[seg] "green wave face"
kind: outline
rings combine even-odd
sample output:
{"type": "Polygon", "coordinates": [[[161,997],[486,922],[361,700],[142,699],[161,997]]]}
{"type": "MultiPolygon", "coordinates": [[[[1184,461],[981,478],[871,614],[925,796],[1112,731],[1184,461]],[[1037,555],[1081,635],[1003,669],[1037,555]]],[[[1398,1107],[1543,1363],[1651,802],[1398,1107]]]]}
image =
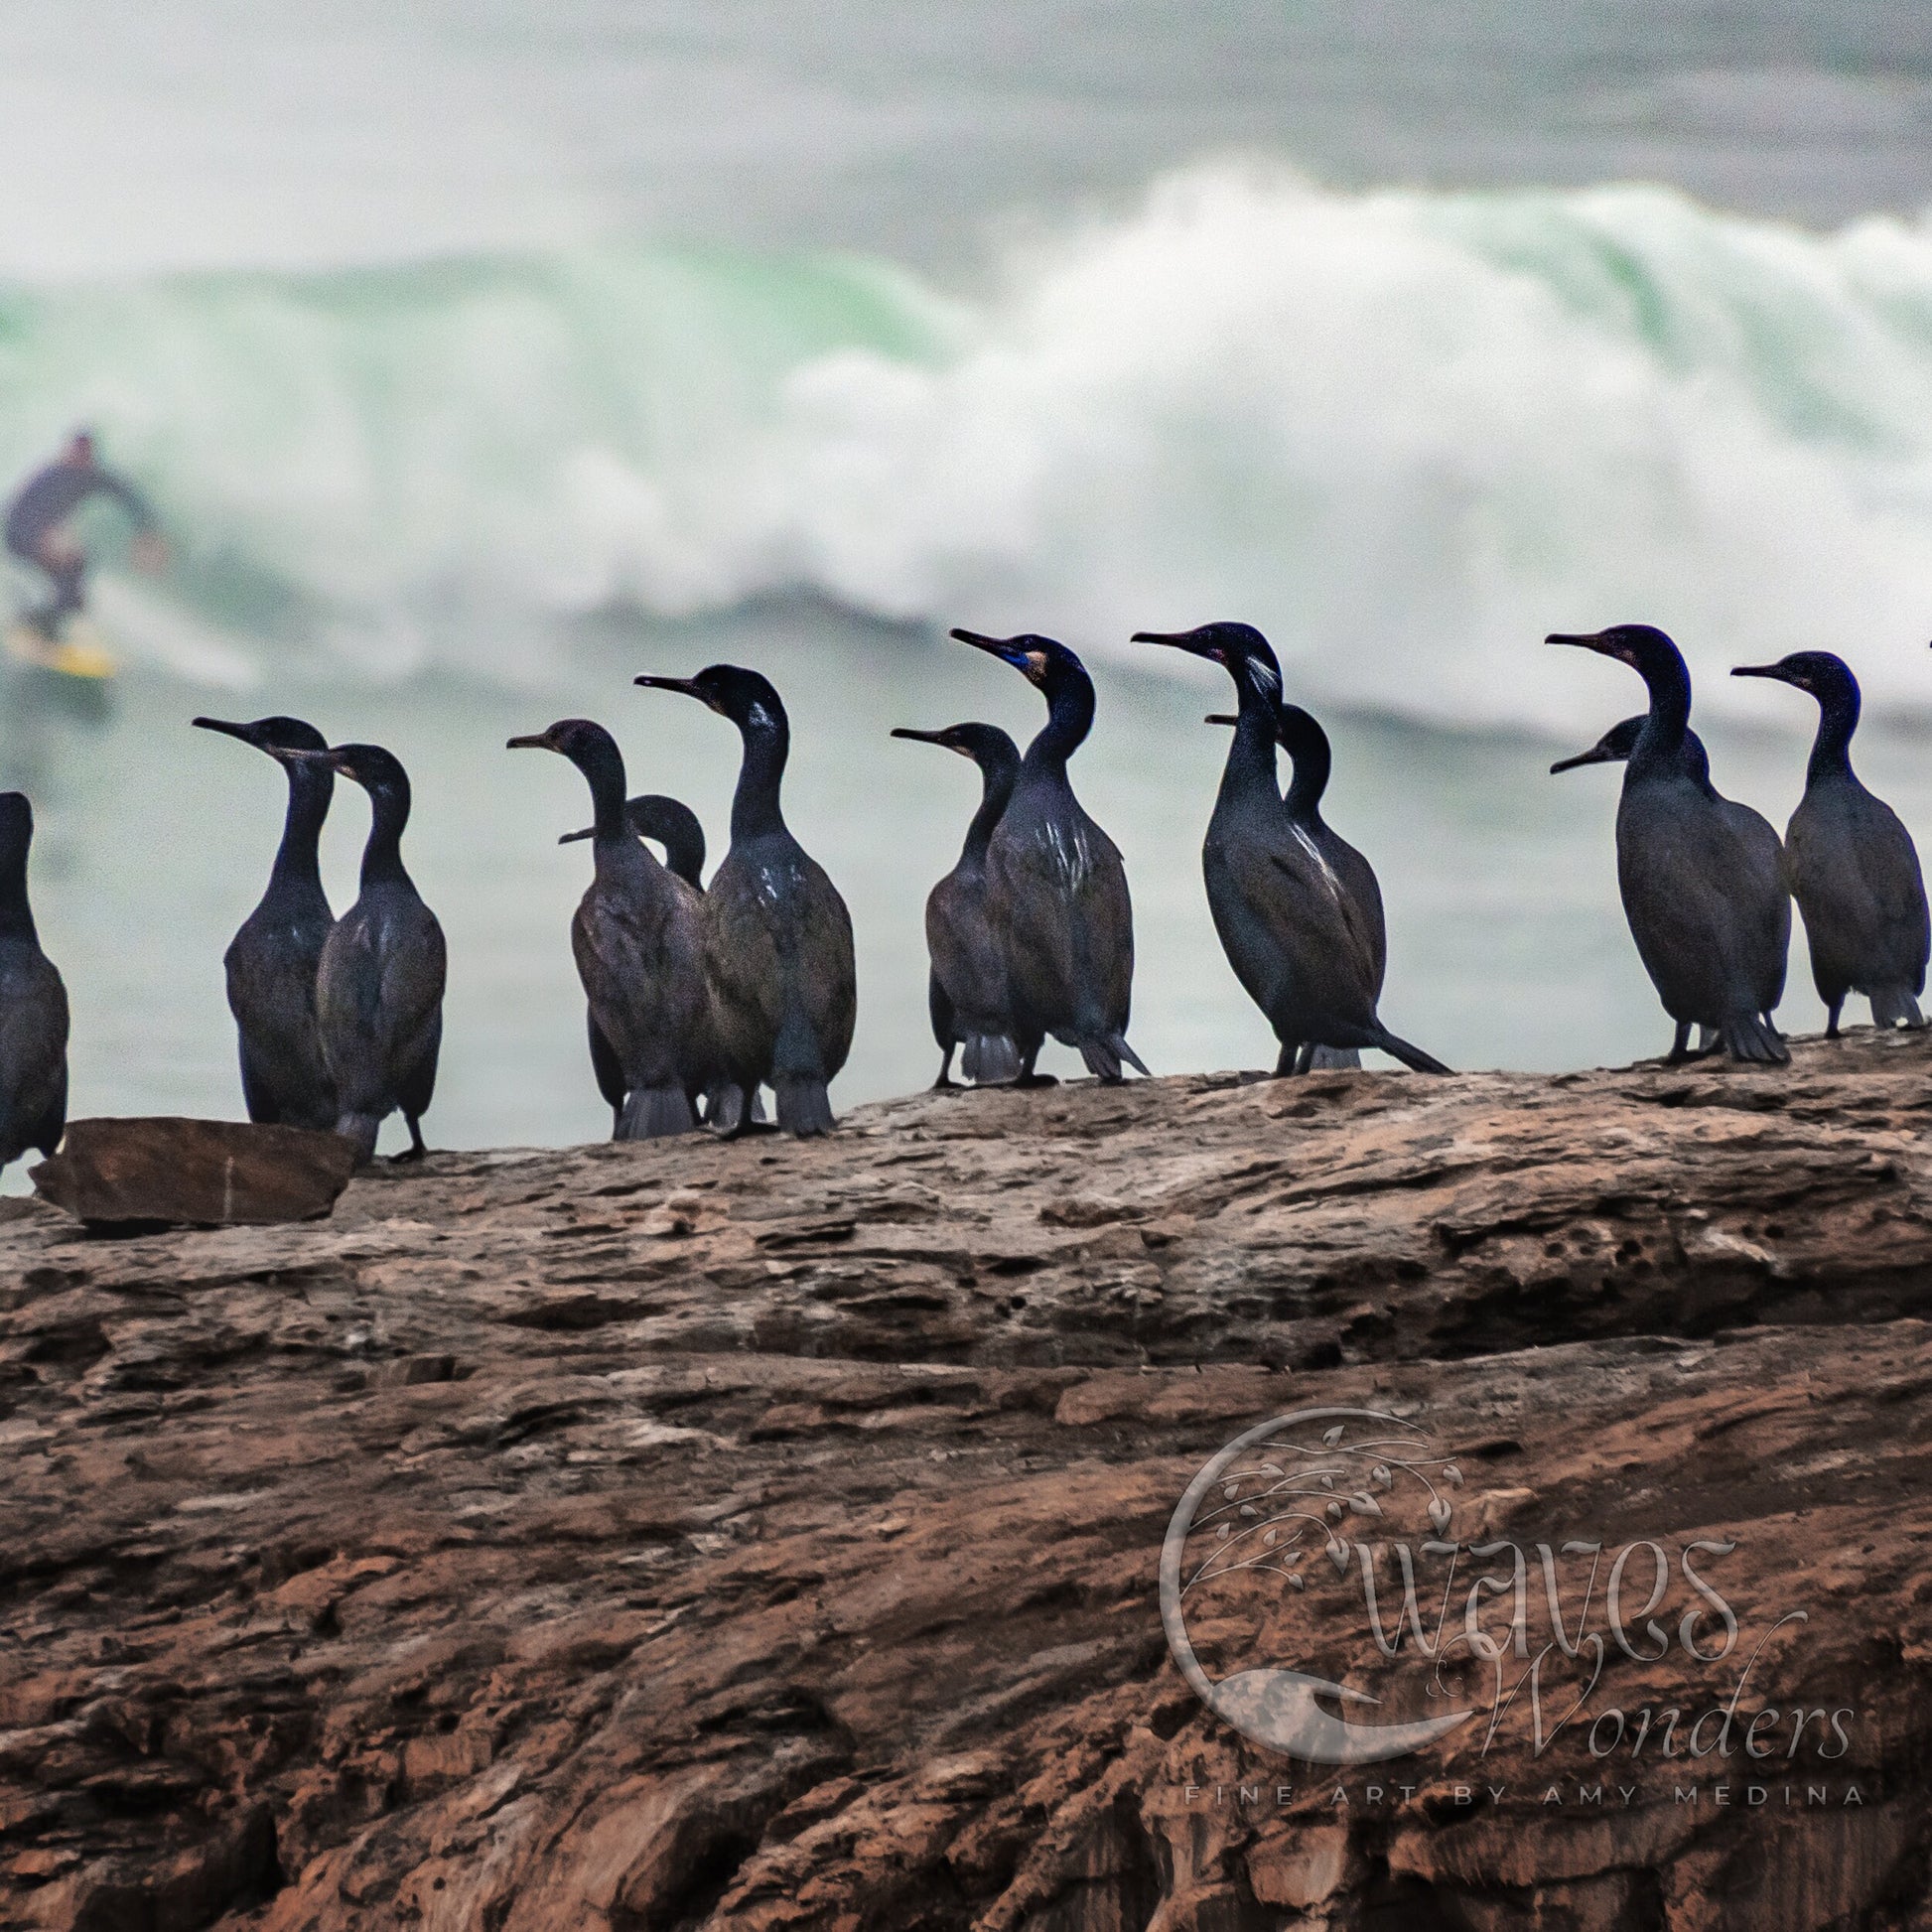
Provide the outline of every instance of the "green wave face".
{"type": "Polygon", "coordinates": [[[883,262],[638,246],[309,276],[222,274],[0,295],[0,464],[25,471],[78,418],[158,496],[183,557],[168,619],[271,650],[283,639],[376,672],[474,652],[484,617],[540,649],[549,618],[617,603],[684,616],[799,588],[897,620],[1053,629],[1100,649],[1132,632],[1238,615],[1263,624],[1315,695],[1440,717],[1599,724],[1600,692],[1519,675],[1524,644],[1545,632],[1642,616],[1678,631],[1693,655],[1865,645],[1873,699],[1913,695],[1932,591],[1932,230],[1883,218],[1825,235],[1722,213],[1660,189],[1454,195],[1326,192],[1281,172],[1203,167],[1158,184],[1137,207],[1029,247],[960,299],[883,262]]]}
{"type": "Polygon", "coordinates": [[[623,554],[618,523],[674,505],[683,490],[710,491],[773,430],[788,375],[825,355],[859,350],[916,367],[940,354],[953,321],[944,307],[887,265],[834,258],[770,259],[717,250],[642,247],[308,275],[214,273],[66,290],[0,290],[0,463],[25,472],[80,420],[100,427],[112,461],[138,476],[161,503],[187,557],[181,586],[204,611],[240,625],[302,635],[329,620],[477,586],[571,606],[621,588],[593,554],[603,499],[607,562],[623,554]]]}

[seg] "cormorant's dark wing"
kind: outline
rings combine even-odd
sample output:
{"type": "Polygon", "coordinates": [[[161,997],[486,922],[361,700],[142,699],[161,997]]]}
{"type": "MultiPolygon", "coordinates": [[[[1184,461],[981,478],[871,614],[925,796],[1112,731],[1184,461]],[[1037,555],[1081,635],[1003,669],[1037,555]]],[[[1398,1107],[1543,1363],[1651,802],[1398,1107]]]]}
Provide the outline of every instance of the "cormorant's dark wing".
{"type": "Polygon", "coordinates": [[[31,1147],[46,1147],[50,1123],[64,1125],[69,1008],[65,987],[57,968],[35,947],[16,940],[0,947],[0,1165],[17,1157],[31,1147]]]}
{"type": "Polygon", "coordinates": [[[927,897],[925,912],[925,931],[933,974],[946,995],[954,1027],[964,1033],[1011,1034],[1012,1025],[1006,956],[992,924],[985,880],[977,874],[963,877],[954,872],[937,883],[927,897]]]}
{"type": "Polygon", "coordinates": [[[1387,949],[1386,922],[1383,901],[1376,873],[1367,858],[1330,828],[1324,827],[1319,843],[1349,898],[1359,910],[1373,960],[1375,997],[1379,1000],[1386,969],[1387,949]]]}
{"type": "Polygon", "coordinates": [[[1052,1032],[1074,1032],[1102,1039],[1123,1034],[1129,1021],[1134,953],[1131,900],[1121,858],[1111,839],[1068,795],[1053,814],[1020,820],[1010,806],[988,853],[989,901],[994,924],[1006,940],[1014,1005],[1052,1032]]]}
{"type": "Polygon", "coordinates": [[[1619,888],[1634,940],[1667,1012],[1714,1027],[1739,1012],[1768,1012],[1781,996],[1789,938],[1790,904],[1774,833],[1760,816],[1684,778],[1646,779],[1633,787],[1627,775],[1616,818],[1619,888]]]}
{"type": "Polygon", "coordinates": [[[292,929],[286,920],[258,913],[245,922],[223,956],[228,1002],[237,1026],[244,1095],[251,1120],[327,1129],[337,1121],[336,1093],[323,1054],[316,1007],[319,964],[329,927],[319,922],[309,927],[292,929]]]}
{"type": "Polygon", "coordinates": [[[1863,835],[1857,849],[1861,877],[1882,923],[1882,957],[1915,994],[1923,989],[1930,939],[1927,897],[1917,851],[1911,835],[1892,809],[1877,797],[1864,794],[1863,835]]]}
{"type": "Polygon", "coordinates": [[[743,1079],[768,1078],[781,1047],[816,1056],[822,1077],[829,1081],[845,1062],[856,1023],[856,974],[851,923],[843,899],[818,864],[788,839],[748,856],[735,847],[727,856],[704,898],[705,961],[718,1033],[731,1066],[743,1079]]]}
{"type": "Polygon", "coordinates": [[[625,1073],[625,1086],[703,1085],[716,1069],[704,1060],[700,1038],[708,1019],[698,894],[687,883],[650,861],[621,881],[595,880],[572,916],[573,951],[592,1016],[625,1073]]]}
{"type": "Polygon", "coordinates": [[[623,1070],[613,1046],[599,1025],[594,1011],[587,1010],[587,1032],[589,1051],[594,1074],[600,1093],[616,1114],[621,1113],[628,1089],[623,1070]]]}
{"type": "Polygon", "coordinates": [[[421,1058],[432,1031],[438,1031],[448,956],[439,922],[415,895],[390,891],[358,900],[336,926],[325,946],[317,984],[318,1014],[342,1110],[361,1114],[398,1104],[398,1087],[421,1058]]]}
{"type": "Polygon", "coordinates": [[[398,1104],[409,1119],[416,1120],[427,1112],[432,1102],[438,1067],[443,1027],[440,1001],[413,1038],[405,1044],[397,1093],[398,1104]]]}
{"type": "Polygon", "coordinates": [[[439,1021],[447,977],[447,948],[440,922],[425,904],[416,899],[413,911],[395,920],[381,963],[381,1008],[389,1018],[389,1035],[400,1045],[419,1041],[433,1019],[439,1021]]]}

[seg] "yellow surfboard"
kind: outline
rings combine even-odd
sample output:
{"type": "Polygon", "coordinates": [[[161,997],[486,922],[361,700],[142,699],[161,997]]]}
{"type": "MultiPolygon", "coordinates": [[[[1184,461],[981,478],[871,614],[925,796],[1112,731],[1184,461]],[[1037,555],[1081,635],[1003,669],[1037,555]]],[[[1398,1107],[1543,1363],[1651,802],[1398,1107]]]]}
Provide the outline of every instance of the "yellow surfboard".
{"type": "Polygon", "coordinates": [[[97,683],[113,678],[117,666],[99,633],[83,618],[69,621],[62,638],[53,641],[30,624],[16,620],[3,630],[6,653],[16,662],[64,677],[97,683]]]}

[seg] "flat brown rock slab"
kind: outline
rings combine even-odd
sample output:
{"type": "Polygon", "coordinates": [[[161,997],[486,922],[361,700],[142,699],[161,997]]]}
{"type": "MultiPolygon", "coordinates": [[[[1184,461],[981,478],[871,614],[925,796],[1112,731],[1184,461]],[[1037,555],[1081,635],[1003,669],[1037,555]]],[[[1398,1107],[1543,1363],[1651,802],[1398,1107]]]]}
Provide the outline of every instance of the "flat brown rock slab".
{"type": "Polygon", "coordinates": [[[1277,1928],[1900,1928],[1932,1921],[1924,1846],[1932,1840],[1932,1043],[1858,1036],[1772,1075],[1702,1066],[1562,1076],[1220,1078],[920,1099],[861,1110],[826,1144],[687,1143],[462,1156],[357,1176],[328,1223],[97,1241],[34,1203],[0,1229],[0,1925],[347,1932],[823,1928],[821,1932],[1277,1932],[1277,1928]],[[1312,1709],[1362,1728],[1460,1716],[1443,1736],[1390,1761],[1307,1762],[1215,1713],[1224,1686],[1260,1670],[1323,1677],[1378,1701],[1312,1709]],[[1303,1410],[1327,1411],[1217,1468],[1179,1544],[1182,1624],[1209,1695],[1183,1678],[1162,1617],[1161,1558],[1183,1492],[1242,1432],[1303,1410]]]}
{"type": "Polygon", "coordinates": [[[210,1226],[270,1225],[327,1216],[355,1169],[354,1147],[334,1134],[291,1127],[174,1117],[86,1118],[69,1123],[60,1152],[30,1172],[39,1195],[86,1223],[113,1226],[149,1224],[210,1226]]]}

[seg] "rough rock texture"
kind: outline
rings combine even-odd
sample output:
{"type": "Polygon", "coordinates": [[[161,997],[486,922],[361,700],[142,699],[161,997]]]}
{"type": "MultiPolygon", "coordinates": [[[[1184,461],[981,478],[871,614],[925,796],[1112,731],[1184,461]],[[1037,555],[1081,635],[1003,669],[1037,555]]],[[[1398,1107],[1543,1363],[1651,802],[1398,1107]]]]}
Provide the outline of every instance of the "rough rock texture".
{"type": "Polygon", "coordinates": [[[69,1123],[60,1153],[31,1171],[39,1194],[85,1222],[116,1228],[145,1223],[214,1226],[261,1225],[327,1216],[355,1168],[354,1146],[337,1135],[292,1127],[166,1117],[84,1119],[69,1123]]]}
{"type": "MultiPolygon", "coordinates": [[[[1658,1067],[1561,1077],[1339,1075],[926,1097],[857,1111],[830,1143],[650,1144],[437,1158],[355,1179],[326,1224],[102,1240],[37,1203],[0,1212],[0,1923],[107,1932],[222,1928],[763,1928],[1247,1932],[1248,1928],[1899,1927],[1932,1924],[1932,1409],[1931,1042],[1866,1036],[1801,1047],[1789,1072],[1658,1067]],[[1247,1741],[1201,1706],[1169,1656],[1155,1587],[1168,1519],[1202,1461],[1252,1423],[1306,1407],[1364,1407],[1404,1418],[1455,1460],[1452,1539],[1529,1551],[1531,1618],[1543,1618],[1536,1543],[1732,1547],[1698,1557],[1740,1630],[1727,1657],[1694,1662],[1678,1632],[1715,1651],[1719,1619],[1678,1576],[1645,1636],[1653,1569],[1640,1557],[1619,1578],[1631,1656],[1611,1640],[1596,1684],[1574,1664],[1418,1753],[1381,1766],[1311,1768],[1247,1741]],[[1594,1757],[1584,1726],[1615,1708],[1623,1736],[1594,1757]]],[[[1478,1702],[1492,1665],[1463,1653],[1429,1701],[1413,1644],[1382,1655],[1321,1539],[1383,1566],[1410,1481],[1401,1464],[1319,1496],[1305,1589],[1239,1575],[1188,1625],[1211,1676],[1299,1663],[1382,1698],[1357,1724],[1478,1702]]],[[[1607,1580],[1563,1554],[1564,1614],[1603,1632],[1607,1580]]]]}

